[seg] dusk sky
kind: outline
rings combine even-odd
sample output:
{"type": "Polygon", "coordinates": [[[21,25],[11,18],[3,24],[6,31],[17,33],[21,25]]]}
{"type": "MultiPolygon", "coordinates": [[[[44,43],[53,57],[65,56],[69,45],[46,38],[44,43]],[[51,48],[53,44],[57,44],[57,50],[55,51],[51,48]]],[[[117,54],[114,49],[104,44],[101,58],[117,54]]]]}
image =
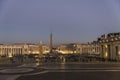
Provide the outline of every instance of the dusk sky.
{"type": "Polygon", "coordinates": [[[95,40],[100,36],[105,33],[116,32],[120,32],[120,0],[0,0],[0,43],[5,42],[40,42],[38,41],[48,42],[50,32],[53,32],[53,38],[55,43],[75,42],[87,42],[95,40]]]}

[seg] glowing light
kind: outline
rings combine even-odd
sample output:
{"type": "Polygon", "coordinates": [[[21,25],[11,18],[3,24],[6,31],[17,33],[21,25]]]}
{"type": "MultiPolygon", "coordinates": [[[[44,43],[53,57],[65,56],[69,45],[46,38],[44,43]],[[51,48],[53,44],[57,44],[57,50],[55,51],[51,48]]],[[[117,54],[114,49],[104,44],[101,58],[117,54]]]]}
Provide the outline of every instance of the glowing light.
{"type": "Polygon", "coordinates": [[[10,53],[8,57],[10,58],[13,57],[11,53],[10,53]]]}
{"type": "Polygon", "coordinates": [[[107,47],[109,46],[105,45],[105,52],[104,57],[107,58],[108,56],[107,48],[109,48],[107,47]]]}
{"type": "Polygon", "coordinates": [[[40,65],[39,61],[38,63],[37,61],[36,66],[40,65]]]}
{"type": "Polygon", "coordinates": [[[107,44],[106,46],[105,44],[105,48],[108,48],[107,44]]]}
{"type": "Polygon", "coordinates": [[[113,41],[113,39],[110,40],[113,41]]]}
{"type": "Polygon", "coordinates": [[[60,50],[62,51],[57,51],[63,54],[72,54],[73,52],[74,51],[63,50],[64,51],[60,50]]]}
{"type": "Polygon", "coordinates": [[[120,56],[120,51],[118,53],[120,56]]]}
{"type": "Polygon", "coordinates": [[[118,40],[116,37],[115,40],[118,40]]]}
{"type": "Polygon", "coordinates": [[[108,53],[106,51],[105,53],[105,58],[107,58],[108,57],[108,53]]]}
{"type": "Polygon", "coordinates": [[[31,51],[28,52],[31,53],[31,51]]]}
{"type": "Polygon", "coordinates": [[[108,40],[105,41],[108,42],[108,40]]]}

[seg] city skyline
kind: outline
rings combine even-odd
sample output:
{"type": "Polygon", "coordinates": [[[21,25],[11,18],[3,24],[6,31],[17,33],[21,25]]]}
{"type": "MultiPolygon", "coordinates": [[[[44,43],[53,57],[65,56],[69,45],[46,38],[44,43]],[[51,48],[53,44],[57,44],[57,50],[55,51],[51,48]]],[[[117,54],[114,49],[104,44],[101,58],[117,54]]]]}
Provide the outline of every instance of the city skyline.
{"type": "Polygon", "coordinates": [[[44,43],[48,43],[49,41],[49,35],[51,31],[53,34],[53,41],[56,45],[56,43],[61,43],[78,42],[82,43],[86,42],[90,42],[97,39],[100,35],[107,33],[115,32],[119,32],[120,30],[119,25],[120,27],[120,22],[119,24],[120,18],[120,1],[118,0],[90,0],[92,1],[86,0],[79,0],[81,1],[75,0],[65,0],[67,1],[62,0],[58,1],[52,0],[51,1],[47,0],[40,0],[42,1],[36,0],[25,0],[27,1],[22,0],[18,1],[14,0],[1,0],[0,3],[0,42],[6,43],[7,42],[11,43],[16,42],[36,42],[43,41],[44,43]]]}

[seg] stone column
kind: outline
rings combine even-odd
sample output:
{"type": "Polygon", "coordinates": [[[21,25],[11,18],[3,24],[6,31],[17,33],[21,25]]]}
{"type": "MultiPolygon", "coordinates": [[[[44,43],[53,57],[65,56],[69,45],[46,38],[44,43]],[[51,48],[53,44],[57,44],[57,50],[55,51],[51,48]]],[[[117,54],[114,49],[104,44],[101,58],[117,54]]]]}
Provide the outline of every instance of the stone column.
{"type": "Polygon", "coordinates": [[[101,45],[100,50],[100,55],[103,59],[104,57],[104,49],[103,45],[101,45]]]}

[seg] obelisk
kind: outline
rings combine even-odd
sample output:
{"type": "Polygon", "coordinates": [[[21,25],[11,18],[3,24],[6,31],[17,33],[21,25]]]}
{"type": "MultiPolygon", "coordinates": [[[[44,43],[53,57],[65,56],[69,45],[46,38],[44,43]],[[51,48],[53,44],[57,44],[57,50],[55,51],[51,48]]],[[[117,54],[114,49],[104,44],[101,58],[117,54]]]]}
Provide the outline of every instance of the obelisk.
{"type": "Polygon", "coordinates": [[[50,34],[50,53],[52,53],[53,46],[52,41],[52,31],[50,34]]]}

